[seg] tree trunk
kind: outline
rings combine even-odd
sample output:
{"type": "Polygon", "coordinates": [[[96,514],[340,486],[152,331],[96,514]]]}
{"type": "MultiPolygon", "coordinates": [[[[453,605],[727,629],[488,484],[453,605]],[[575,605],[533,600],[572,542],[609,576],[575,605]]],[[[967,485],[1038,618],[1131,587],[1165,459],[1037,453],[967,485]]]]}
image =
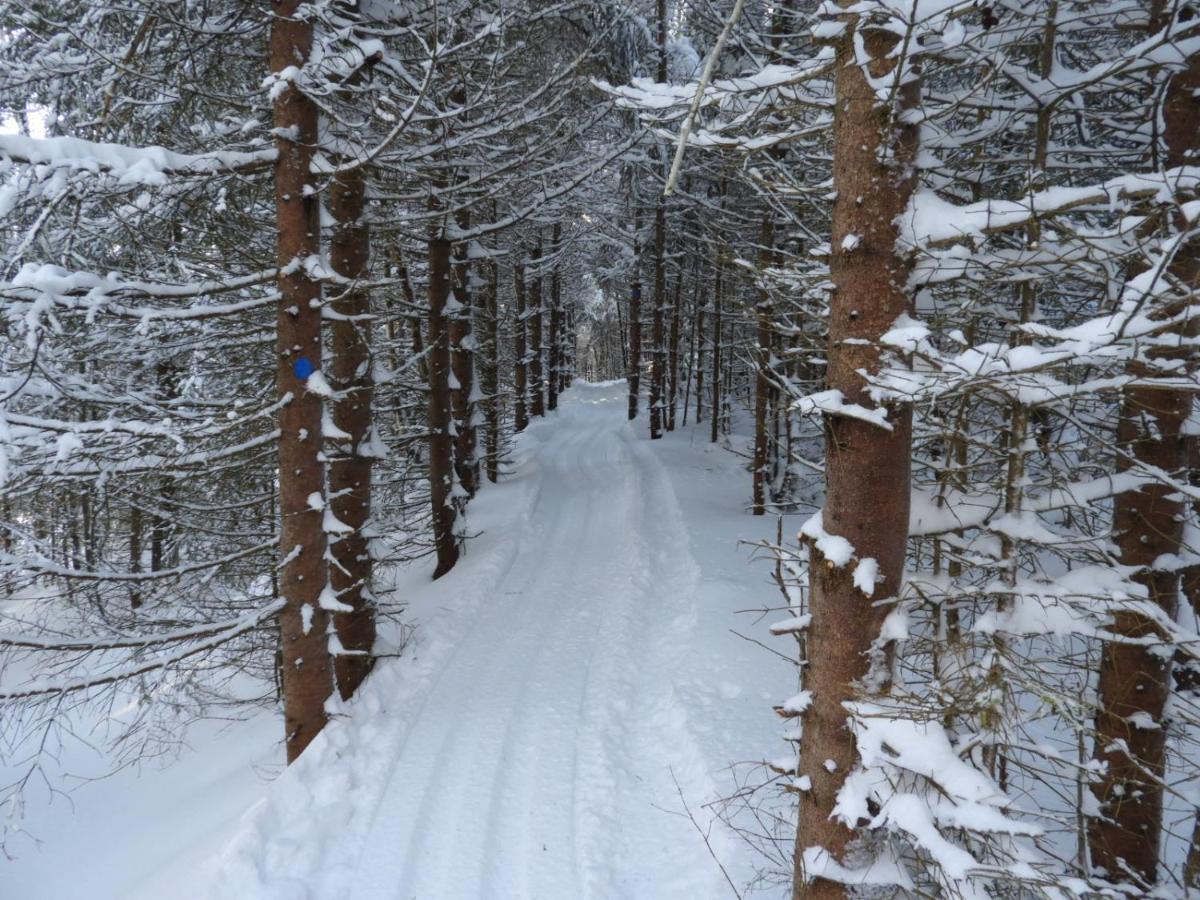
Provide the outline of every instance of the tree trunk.
{"type": "Polygon", "coordinates": [[[650,439],[662,438],[664,420],[665,356],[665,324],[664,317],[666,302],[665,267],[665,210],[663,200],[660,196],[655,214],[655,247],[652,334],[650,406],[650,439]]]}
{"type": "Polygon", "coordinates": [[[561,224],[555,223],[553,231],[552,253],[555,260],[551,275],[550,307],[549,314],[549,332],[547,398],[548,409],[552,411],[557,409],[562,363],[562,324],[560,287],[559,254],[561,239],[561,224]]]}
{"type": "Polygon", "coordinates": [[[689,328],[686,359],[686,371],[683,375],[684,391],[681,399],[682,411],[682,427],[687,428],[693,380],[700,376],[699,362],[700,314],[699,282],[693,270],[693,313],[689,328]]]}
{"type": "Polygon", "coordinates": [[[365,220],[365,182],[361,167],[333,178],[327,207],[335,224],[330,243],[330,261],[333,271],[356,284],[346,287],[332,307],[336,315],[331,324],[331,382],[336,392],[331,416],[337,433],[329,468],[329,503],[339,531],[331,539],[329,581],[338,602],[352,609],[333,613],[340,651],[333,661],[336,684],[342,699],[348,699],[371,671],[376,630],[371,561],[367,533],[372,511],[372,459],[375,454],[372,408],[374,385],[371,369],[370,299],[367,291],[358,286],[368,275],[370,236],[365,220]]]}
{"type": "Polygon", "coordinates": [[[458,559],[459,549],[455,532],[456,516],[453,494],[454,477],[452,425],[452,402],[450,384],[450,341],[446,310],[450,292],[451,270],[451,244],[447,239],[435,238],[429,242],[429,304],[428,317],[429,403],[429,475],[433,532],[437,561],[433,577],[437,579],[452,569],[458,559]]]}
{"type": "MultiPolygon", "coordinates": [[[[849,540],[858,561],[874,560],[879,570],[873,592],[855,586],[854,564],[825,559],[817,542],[810,543],[810,626],[807,632],[805,687],[814,697],[803,723],[799,774],[810,779],[811,789],[801,797],[795,856],[794,897],[841,898],[848,895],[844,884],[819,877],[823,863],[849,864],[847,852],[857,834],[833,816],[837,794],[855,763],[855,748],[844,703],[861,691],[882,688],[888,673],[870,670],[872,648],[888,610],[877,601],[897,594],[901,585],[906,549],[910,499],[911,407],[899,402],[885,406],[889,429],[849,416],[826,415],[826,499],[821,518],[824,531],[849,540]]],[[[847,403],[878,409],[860,372],[877,373],[884,364],[878,340],[910,306],[907,263],[896,255],[896,223],[912,192],[916,129],[896,122],[899,111],[880,106],[863,70],[855,61],[855,45],[860,39],[872,77],[885,78],[895,67],[896,34],[881,29],[849,27],[837,48],[836,103],[833,129],[835,202],[833,207],[831,277],[834,286],[829,319],[828,388],[840,391],[847,403]]],[[[920,87],[912,80],[898,92],[901,107],[915,103],[920,87]]]]}
{"type": "MultiPolygon", "coordinates": [[[[1163,820],[1163,786],[1167,727],[1163,714],[1171,689],[1172,659],[1156,641],[1163,636],[1150,618],[1132,611],[1119,611],[1111,628],[1115,633],[1142,643],[1110,642],[1103,646],[1099,671],[1094,758],[1105,766],[1093,789],[1102,815],[1089,820],[1088,841],[1092,863],[1117,882],[1131,869],[1145,884],[1156,884],[1163,820]]],[[[1171,564],[1156,569],[1156,560],[1174,558],[1180,551],[1185,513],[1183,498],[1171,485],[1155,483],[1115,495],[1113,533],[1122,565],[1139,568],[1135,579],[1147,589],[1149,599],[1173,619],[1178,605],[1179,576],[1171,564]]],[[[1124,391],[1117,431],[1118,471],[1133,467],[1157,469],[1182,482],[1188,481],[1188,450],[1183,428],[1192,407],[1191,393],[1131,386],[1124,391]]],[[[1200,56],[1192,58],[1187,70],[1172,77],[1165,95],[1163,118],[1168,168],[1191,164],[1200,134],[1200,107],[1195,98],[1200,88],[1200,56]]],[[[1183,283],[1184,297],[1164,313],[1177,315],[1200,285],[1200,265],[1194,244],[1180,249],[1168,270],[1171,281],[1183,283]]],[[[1148,350],[1149,362],[1130,361],[1126,372],[1136,378],[1154,378],[1167,368],[1188,358],[1187,344],[1177,349],[1148,350]]]]}
{"type": "Polygon", "coordinates": [[[535,269],[530,300],[531,305],[529,310],[531,353],[529,372],[531,396],[531,415],[535,417],[543,417],[545,413],[545,383],[543,361],[544,356],[543,335],[543,323],[541,257],[541,240],[533,250],[532,261],[535,269]]]}
{"type": "Polygon", "coordinates": [[[722,375],[722,345],[723,291],[724,259],[720,253],[717,261],[714,287],[711,359],[711,381],[710,442],[715,443],[719,440],[722,375]]]}
{"type": "MultiPolygon", "coordinates": [[[[280,616],[286,751],[288,763],[294,761],[326,724],[325,704],[334,687],[328,647],[326,611],[322,602],[327,585],[326,538],[323,528],[324,468],[321,452],[322,404],[319,394],[306,390],[309,373],[320,369],[321,333],[320,286],[298,262],[320,257],[318,194],[310,172],[314,148],[318,139],[318,107],[289,80],[274,102],[273,121],[277,153],[274,171],[279,301],[277,319],[277,389],[280,402],[278,464],[280,515],[280,592],[286,602],[280,616]]],[[[269,65],[275,74],[305,64],[310,55],[314,33],[309,21],[296,18],[302,0],[281,0],[272,4],[269,65]]]]}
{"type": "Polygon", "coordinates": [[[566,333],[570,339],[564,342],[564,352],[563,367],[560,392],[571,387],[575,373],[575,367],[578,354],[578,335],[576,329],[576,321],[575,306],[571,305],[564,312],[566,333]]]}
{"type": "Polygon", "coordinates": [[[484,308],[487,341],[483,349],[482,368],[482,388],[485,395],[486,439],[486,472],[488,480],[494,483],[498,480],[498,468],[501,439],[501,412],[499,392],[499,371],[498,264],[493,260],[488,261],[488,277],[484,308]]]}
{"type": "Polygon", "coordinates": [[[527,403],[528,391],[527,376],[528,356],[527,339],[525,266],[523,258],[514,268],[514,280],[516,300],[516,313],[514,325],[515,370],[514,377],[515,407],[515,431],[523,431],[529,424],[527,403]]]}
{"type": "Polygon", "coordinates": [[[667,377],[667,394],[665,427],[668,432],[676,430],[676,408],[678,404],[680,359],[681,321],[681,306],[683,290],[682,267],[675,286],[674,296],[671,307],[671,318],[669,344],[669,363],[667,377]]]}
{"type": "MultiPolygon", "coordinates": [[[[467,242],[460,242],[455,250],[453,300],[447,304],[452,375],[451,396],[454,424],[455,471],[459,482],[467,497],[473,497],[477,490],[479,479],[477,402],[473,345],[473,301],[470,289],[470,272],[469,249],[467,242]]],[[[462,209],[456,216],[457,226],[464,231],[470,227],[470,213],[462,209]]]]}
{"type": "Polygon", "coordinates": [[[629,298],[628,347],[628,420],[633,421],[638,414],[640,391],[642,330],[642,286],[640,282],[640,266],[641,256],[638,235],[639,225],[638,209],[634,210],[634,269],[629,298]]]}
{"type": "MultiPolygon", "coordinates": [[[[752,478],[752,511],[755,516],[764,515],[766,511],[766,483],[768,475],[768,458],[769,444],[767,422],[771,382],[769,376],[772,330],[772,312],[770,294],[766,289],[760,289],[756,310],[757,344],[755,359],[755,411],[753,469],[752,478]]],[[[771,264],[774,235],[773,223],[769,212],[764,212],[761,225],[759,258],[760,278],[765,278],[765,270],[771,264]]]]}

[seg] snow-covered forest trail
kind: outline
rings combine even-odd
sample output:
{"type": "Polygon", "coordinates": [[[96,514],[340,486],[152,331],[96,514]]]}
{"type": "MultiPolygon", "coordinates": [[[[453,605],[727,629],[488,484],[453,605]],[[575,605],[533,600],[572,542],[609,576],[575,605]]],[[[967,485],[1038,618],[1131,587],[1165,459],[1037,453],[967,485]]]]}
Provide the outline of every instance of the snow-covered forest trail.
{"type": "Polygon", "coordinates": [[[365,898],[428,898],[646,896],[650,885],[670,887],[669,896],[710,895],[714,870],[688,822],[656,814],[652,806],[675,806],[672,767],[694,786],[697,750],[672,686],[689,625],[687,601],[697,572],[664,469],[625,423],[622,389],[583,388],[569,396],[529,465],[538,470],[527,530],[510,536],[510,557],[497,577],[490,597],[443,668],[400,743],[372,820],[350,895],[365,898]],[[611,866],[612,859],[626,860],[628,868],[611,866]]]}
{"type": "MultiPolygon", "coordinates": [[[[703,824],[711,815],[698,808],[719,793],[715,775],[733,760],[706,720],[716,696],[735,697],[742,688],[714,677],[724,666],[711,654],[713,639],[700,637],[699,606],[717,591],[727,603],[746,596],[702,573],[659,445],[647,442],[626,422],[624,385],[578,385],[564,396],[558,414],[532,426],[520,441],[516,471],[503,483],[482,493],[469,526],[480,529],[461,565],[414,598],[422,628],[408,658],[381,667],[351,710],[352,718],[332,728],[279,780],[224,859],[216,895],[445,900],[496,898],[649,898],[726,896],[724,877],[683,807],[684,798],[703,824]]],[[[740,643],[725,631],[734,621],[721,616],[711,633],[728,646],[740,643]]],[[[744,563],[746,554],[718,527],[708,530],[744,563]]],[[[743,731],[742,754],[756,749],[743,731]]],[[[770,722],[765,702],[759,722],[770,722]]]]}

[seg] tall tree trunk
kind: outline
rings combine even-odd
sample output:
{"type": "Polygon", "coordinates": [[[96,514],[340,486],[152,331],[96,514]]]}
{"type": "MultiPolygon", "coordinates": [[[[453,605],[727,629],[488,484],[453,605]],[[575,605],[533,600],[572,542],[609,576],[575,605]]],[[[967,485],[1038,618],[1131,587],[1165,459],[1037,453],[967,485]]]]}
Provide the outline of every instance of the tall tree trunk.
{"type": "MultiPolygon", "coordinates": [[[[807,632],[805,687],[814,699],[803,721],[799,773],[809,779],[812,788],[801,796],[795,858],[794,896],[821,899],[847,897],[845,885],[819,876],[823,863],[848,864],[847,852],[857,834],[833,815],[838,792],[855,763],[855,748],[844,704],[862,690],[881,689],[888,673],[870,671],[872,648],[888,610],[877,601],[897,594],[901,584],[906,549],[910,499],[911,407],[900,402],[885,405],[888,429],[848,416],[826,415],[826,501],[820,517],[823,531],[848,540],[859,563],[873,559],[879,573],[872,591],[856,586],[854,565],[824,558],[819,542],[810,542],[810,626],[807,632]]],[[[835,202],[833,207],[831,277],[834,286],[829,317],[828,388],[840,391],[846,403],[878,409],[861,372],[876,374],[884,363],[878,340],[910,306],[907,262],[896,254],[896,222],[912,194],[916,129],[898,122],[901,112],[919,98],[919,86],[912,80],[898,92],[899,110],[882,107],[855,56],[859,40],[872,78],[885,78],[896,66],[897,34],[880,28],[866,29],[861,21],[850,24],[837,49],[833,137],[835,202]]]]}
{"type": "Polygon", "coordinates": [[[631,421],[637,418],[639,408],[642,340],[642,286],[640,281],[641,257],[639,238],[639,219],[638,210],[635,206],[634,215],[634,267],[632,283],[630,287],[629,304],[627,377],[628,387],[628,419],[631,421]]]}
{"type": "MultiPolygon", "coordinates": [[[[461,241],[456,248],[454,265],[453,298],[447,305],[452,375],[451,396],[454,424],[455,470],[460,484],[467,497],[474,497],[479,481],[477,402],[473,345],[473,300],[470,288],[469,244],[461,241]]],[[[470,227],[470,212],[461,209],[456,215],[457,226],[464,231],[470,227]]]]}
{"type": "MultiPolygon", "coordinates": [[[[662,438],[664,420],[665,368],[665,327],[664,318],[666,302],[665,267],[665,209],[663,193],[659,189],[655,212],[655,244],[650,399],[650,439],[662,438]]],[[[667,44],[668,26],[666,0],[657,0],[657,38],[658,48],[657,83],[665,85],[668,80],[668,48],[667,44]]],[[[666,184],[665,155],[658,152],[654,156],[664,155],[659,164],[662,183],[666,184]]],[[[656,145],[651,150],[661,152],[660,146],[656,145]]]]}
{"type": "Polygon", "coordinates": [[[559,255],[561,240],[561,224],[555,223],[553,231],[552,253],[554,261],[551,277],[549,321],[549,342],[548,355],[547,404],[550,411],[557,409],[558,395],[560,387],[562,360],[562,318],[561,309],[559,255]]]}
{"type": "Polygon", "coordinates": [[[665,357],[665,323],[664,319],[666,302],[665,265],[665,210],[663,200],[660,196],[655,213],[655,245],[651,364],[650,392],[649,403],[651,439],[662,438],[664,417],[665,357]]]}
{"type": "Polygon", "coordinates": [[[699,377],[700,373],[699,365],[700,315],[701,306],[698,288],[699,284],[694,266],[693,271],[693,293],[692,300],[693,306],[692,317],[689,327],[686,360],[686,371],[683,375],[684,391],[681,399],[682,411],[682,427],[687,428],[693,380],[699,377]]]}
{"type": "Polygon", "coordinates": [[[450,292],[451,272],[451,242],[442,238],[434,238],[429,241],[429,304],[428,317],[429,403],[428,419],[429,435],[429,475],[433,532],[437,561],[433,577],[437,579],[453,568],[459,556],[453,489],[454,478],[452,424],[452,403],[450,383],[450,342],[446,310],[450,292]]]}
{"type": "MultiPolygon", "coordinates": [[[[1148,885],[1156,883],[1163,821],[1163,786],[1167,729],[1163,713],[1170,693],[1172,660],[1155,641],[1163,637],[1150,617],[1131,611],[1117,612],[1112,631],[1133,641],[1105,643],[1100,662],[1094,757],[1105,766],[1093,788],[1101,814],[1089,820],[1088,841],[1092,862],[1116,881],[1124,880],[1129,869],[1148,885]]],[[[1183,498],[1172,485],[1153,483],[1115,496],[1113,532],[1122,565],[1138,568],[1136,580],[1146,588],[1149,599],[1173,619],[1178,605],[1179,575],[1171,565],[1156,569],[1158,559],[1173,559],[1180,551],[1185,513],[1183,498]]],[[[1188,480],[1187,440],[1182,430],[1193,406],[1190,392],[1130,386],[1124,390],[1117,431],[1118,470],[1140,467],[1156,469],[1183,483],[1188,480]]],[[[1170,78],[1162,113],[1169,168],[1191,164],[1200,142],[1200,106],[1195,99],[1200,88],[1200,56],[1192,57],[1188,69],[1170,78]]],[[[1195,244],[1179,249],[1168,270],[1169,280],[1181,283],[1183,298],[1165,313],[1177,315],[1200,286],[1200,262],[1195,244]]],[[[1148,362],[1130,361],[1126,372],[1135,378],[1154,378],[1189,355],[1187,344],[1177,349],[1150,349],[1148,362]]]]}
{"type": "Polygon", "coordinates": [[[351,609],[335,612],[333,617],[340,650],[334,661],[335,682],[341,696],[347,700],[371,671],[376,630],[371,561],[367,533],[372,511],[372,465],[375,449],[372,408],[374,391],[372,372],[369,293],[358,285],[368,276],[370,237],[365,218],[365,179],[361,167],[335,176],[330,187],[328,209],[335,224],[330,243],[330,265],[335,272],[352,283],[333,304],[335,315],[331,323],[331,382],[336,392],[332,412],[335,450],[329,465],[329,503],[339,531],[331,539],[329,581],[338,602],[351,609]]]}
{"type": "Polygon", "coordinates": [[[563,368],[560,392],[571,387],[575,374],[575,367],[578,354],[578,336],[576,328],[576,307],[572,304],[564,312],[564,317],[566,332],[569,338],[564,344],[564,351],[563,368]]]}
{"type": "Polygon", "coordinates": [[[669,359],[665,429],[669,431],[675,431],[679,389],[681,322],[681,308],[683,288],[682,266],[676,282],[674,296],[671,307],[671,318],[669,344],[669,359]]]}
{"type": "MultiPolygon", "coordinates": [[[[770,295],[766,289],[760,289],[756,308],[757,344],[755,359],[755,406],[752,487],[752,511],[754,515],[764,515],[766,511],[766,485],[768,474],[769,437],[767,424],[770,388],[771,384],[769,376],[772,332],[772,309],[770,295]]],[[[765,211],[761,222],[759,260],[760,278],[766,278],[765,270],[771,264],[773,253],[774,229],[770,211],[765,211]]]]}
{"type": "MultiPolygon", "coordinates": [[[[628,344],[626,336],[628,334],[622,313],[622,304],[618,302],[614,304],[617,318],[618,336],[618,341],[621,357],[621,367],[620,372],[627,377],[629,372],[628,354],[629,350],[628,344]]],[[[633,409],[636,416],[636,402],[633,409]]]]}
{"type": "Polygon", "coordinates": [[[527,373],[528,366],[527,329],[527,308],[524,258],[514,266],[514,283],[516,299],[516,313],[514,325],[515,370],[514,375],[515,409],[515,429],[522,432],[529,424],[527,401],[528,394],[527,373]]]}
{"type": "MultiPolygon", "coordinates": [[[[318,193],[311,174],[313,151],[318,139],[318,108],[290,78],[274,102],[273,121],[277,153],[274,172],[279,300],[277,319],[277,389],[280,402],[278,464],[280,515],[280,591],[286,603],[280,615],[286,753],[289,764],[297,758],[326,724],[325,704],[333,689],[333,673],[328,649],[327,614],[322,601],[327,587],[326,538],[323,528],[325,476],[321,452],[322,402],[318,394],[307,390],[308,373],[318,370],[322,361],[320,287],[300,262],[320,256],[318,193]]],[[[311,22],[297,17],[302,0],[280,0],[271,4],[270,67],[275,74],[307,63],[314,39],[311,22]]]]}
{"type": "Polygon", "coordinates": [[[499,392],[499,357],[498,264],[491,258],[488,262],[488,275],[484,305],[486,336],[482,362],[482,388],[485,395],[486,437],[486,472],[488,480],[494,483],[498,480],[498,469],[501,439],[501,410],[499,392]]]}
{"type": "Polygon", "coordinates": [[[724,270],[723,247],[718,256],[714,287],[711,359],[711,381],[710,442],[715,443],[719,440],[722,375],[723,282],[724,270]]]}
{"type": "Polygon", "coordinates": [[[541,239],[534,249],[531,258],[534,269],[529,311],[531,352],[529,371],[531,398],[531,415],[535,417],[543,417],[545,413],[545,395],[543,325],[543,280],[541,270],[541,239]]]}

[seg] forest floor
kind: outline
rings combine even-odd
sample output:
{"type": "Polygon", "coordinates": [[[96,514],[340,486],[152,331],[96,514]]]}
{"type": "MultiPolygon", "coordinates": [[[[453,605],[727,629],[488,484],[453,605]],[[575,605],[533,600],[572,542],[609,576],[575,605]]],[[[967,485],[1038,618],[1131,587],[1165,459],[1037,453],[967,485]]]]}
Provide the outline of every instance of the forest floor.
{"type": "MultiPolygon", "coordinates": [[[[765,871],[767,897],[773,861],[714,818],[742,782],[764,778],[755,761],[787,753],[771,706],[795,692],[795,669],[756,640],[787,654],[790,648],[767,632],[770,618],[744,611],[781,605],[766,560],[755,561],[753,542],[775,538],[776,519],[749,516],[746,460],[707,441],[707,427],[686,427],[650,443],[643,423],[626,423],[624,383],[575,385],[554,412],[519,436],[509,474],[472,501],[466,555],[450,574],[431,584],[425,561],[393,575],[415,630],[400,658],[382,661],[360,694],[295,765],[277,777],[278,723],[270,714],[223,729],[205,724],[173,764],[130,770],[72,792],[74,802],[29,809],[29,826],[43,841],[0,865],[4,896],[51,900],[87,895],[92,900],[204,896],[272,900],[517,900],[585,898],[662,900],[731,897],[765,871]]],[[[749,807],[733,817],[742,827],[763,827],[749,807]]],[[[766,791],[751,807],[775,803],[766,791]]]]}

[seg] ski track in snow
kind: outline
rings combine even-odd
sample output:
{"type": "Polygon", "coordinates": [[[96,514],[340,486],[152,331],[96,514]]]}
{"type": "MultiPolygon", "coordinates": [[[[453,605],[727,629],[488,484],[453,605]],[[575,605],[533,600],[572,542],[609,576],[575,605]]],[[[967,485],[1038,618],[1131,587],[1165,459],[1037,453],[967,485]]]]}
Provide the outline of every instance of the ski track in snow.
{"type": "MultiPolygon", "coordinates": [[[[474,503],[468,525],[481,530],[454,571],[429,588],[442,604],[403,659],[381,665],[353,706],[353,718],[331,726],[244,819],[240,832],[220,861],[212,896],[298,900],[567,900],[571,898],[708,898],[728,895],[723,879],[694,825],[682,813],[681,790],[694,811],[718,792],[683,700],[695,694],[695,661],[685,658],[694,637],[700,568],[691,553],[679,505],[663,463],[625,422],[624,384],[578,385],[563,396],[558,412],[520,437],[517,471],[508,483],[485,489],[474,503]],[[487,530],[492,520],[525,523],[515,535],[487,530]]],[[[718,831],[711,838],[720,856],[723,841],[718,831]]]]}

